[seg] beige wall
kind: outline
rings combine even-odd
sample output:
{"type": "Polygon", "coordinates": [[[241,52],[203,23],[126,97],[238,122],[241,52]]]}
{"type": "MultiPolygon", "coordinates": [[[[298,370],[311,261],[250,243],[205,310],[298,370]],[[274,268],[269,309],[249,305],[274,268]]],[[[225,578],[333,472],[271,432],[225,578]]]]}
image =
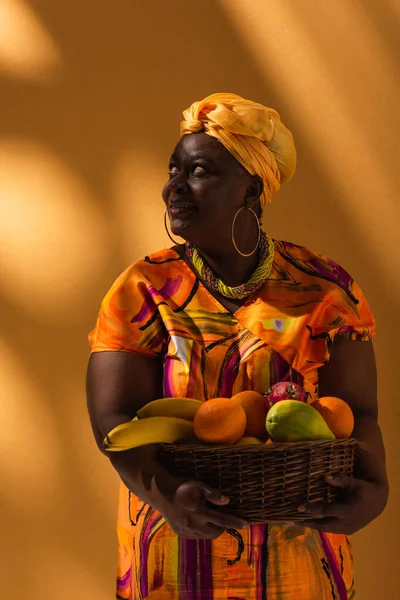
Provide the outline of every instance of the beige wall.
{"type": "Polygon", "coordinates": [[[360,2],[321,0],[205,0],[201,3],[181,0],[99,2],[94,0],[2,0],[0,10],[0,186],[2,191],[1,242],[2,261],[1,296],[2,331],[1,340],[1,487],[0,510],[2,523],[1,598],[110,600],[114,595],[117,478],[93,444],[85,410],[84,379],[87,357],[87,334],[94,322],[101,298],[116,276],[133,260],[168,243],[163,230],[160,190],[166,176],[168,156],[176,140],[181,111],[192,101],[215,91],[233,91],[277,108],[295,135],[299,156],[298,174],[267,209],[264,221],[271,235],[310,246],[344,264],[364,288],[377,319],[379,333],[375,342],[380,378],[380,418],[386,441],[392,492],[389,506],[382,517],[354,537],[359,600],[397,599],[400,555],[398,541],[400,388],[398,357],[400,272],[399,223],[399,37],[400,9],[397,0],[364,0],[360,2]]]}

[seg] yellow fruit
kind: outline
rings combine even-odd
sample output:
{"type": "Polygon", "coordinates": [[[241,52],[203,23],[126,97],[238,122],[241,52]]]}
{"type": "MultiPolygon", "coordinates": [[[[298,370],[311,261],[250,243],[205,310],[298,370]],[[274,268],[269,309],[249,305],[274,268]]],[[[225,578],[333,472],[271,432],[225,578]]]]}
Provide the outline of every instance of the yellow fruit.
{"type": "Polygon", "coordinates": [[[266,432],[265,422],[268,410],[264,396],[256,391],[246,390],[233,395],[232,400],[236,400],[240,402],[246,414],[246,423],[245,436],[255,437],[257,438],[265,436],[266,432]]]}
{"type": "Polygon", "coordinates": [[[193,425],[190,421],[173,417],[150,417],[142,420],[133,420],[119,425],[108,433],[103,442],[103,448],[108,451],[122,451],[149,444],[168,443],[173,443],[193,435],[193,425]]]}
{"type": "Polygon", "coordinates": [[[175,397],[171,398],[164,398],[155,400],[150,402],[137,411],[137,415],[139,419],[160,416],[167,416],[185,419],[192,421],[198,409],[203,403],[195,399],[175,397]]]}
{"type": "Polygon", "coordinates": [[[259,439],[255,437],[247,436],[246,437],[242,437],[236,444],[237,446],[256,445],[263,445],[263,442],[259,439]]]}
{"type": "Polygon", "coordinates": [[[354,418],[353,413],[349,405],[342,399],[335,397],[322,397],[312,403],[312,407],[314,407],[324,419],[333,433],[338,438],[345,438],[350,437],[354,428],[354,418]]]}
{"type": "Polygon", "coordinates": [[[196,413],[193,424],[196,437],[203,441],[212,444],[234,444],[243,436],[246,425],[246,415],[244,410],[240,403],[230,398],[214,398],[203,403],[196,413]]]}

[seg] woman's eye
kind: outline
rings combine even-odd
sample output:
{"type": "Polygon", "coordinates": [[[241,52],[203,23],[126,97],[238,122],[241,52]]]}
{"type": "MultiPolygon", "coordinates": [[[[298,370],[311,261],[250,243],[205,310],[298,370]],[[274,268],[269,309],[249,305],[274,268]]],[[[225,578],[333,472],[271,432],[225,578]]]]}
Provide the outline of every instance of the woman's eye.
{"type": "Polygon", "coordinates": [[[178,172],[178,170],[176,166],[170,166],[168,171],[169,173],[170,178],[175,176],[178,172]]]}
{"type": "Polygon", "coordinates": [[[203,167],[199,165],[195,165],[193,168],[193,173],[197,175],[202,175],[206,173],[206,171],[203,167]]]}

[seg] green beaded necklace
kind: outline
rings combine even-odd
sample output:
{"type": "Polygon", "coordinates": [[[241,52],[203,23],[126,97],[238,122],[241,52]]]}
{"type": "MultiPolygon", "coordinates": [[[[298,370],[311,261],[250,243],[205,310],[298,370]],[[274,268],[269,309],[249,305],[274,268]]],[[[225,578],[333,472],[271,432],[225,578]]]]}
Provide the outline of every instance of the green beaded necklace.
{"type": "Polygon", "coordinates": [[[186,252],[196,271],[205,282],[210,289],[228,298],[237,299],[242,299],[252,294],[262,286],[271,273],[274,257],[274,241],[262,231],[260,238],[259,251],[259,262],[250,279],[244,284],[237,286],[229,286],[223,283],[220,279],[216,277],[211,268],[203,259],[198,251],[197,247],[189,243],[186,243],[186,252]]]}

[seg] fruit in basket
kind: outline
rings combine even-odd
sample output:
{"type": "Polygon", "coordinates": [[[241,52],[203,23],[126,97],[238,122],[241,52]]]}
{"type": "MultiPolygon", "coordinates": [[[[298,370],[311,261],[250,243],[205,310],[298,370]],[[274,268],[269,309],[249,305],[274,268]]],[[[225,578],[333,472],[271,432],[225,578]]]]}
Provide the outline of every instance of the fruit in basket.
{"type": "Polygon", "coordinates": [[[105,438],[103,442],[103,449],[109,451],[122,451],[149,444],[168,443],[173,443],[189,437],[193,432],[193,424],[188,420],[172,417],[150,417],[142,420],[136,419],[119,425],[110,431],[105,438]]]}
{"type": "Polygon", "coordinates": [[[237,446],[257,445],[262,445],[263,443],[261,440],[256,437],[250,436],[244,436],[237,442],[236,443],[237,446]]]}
{"type": "Polygon", "coordinates": [[[216,398],[205,401],[197,411],[193,421],[194,433],[200,440],[213,444],[234,444],[243,436],[246,426],[246,414],[240,403],[230,398],[216,398]]]}
{"type": "Polygon", "coordinates": [[[247,437],[253,437],[257,438],[265,436],[265,421],[267,412],[267,408],[265,404],[265,399],[263,395],[255,391],[247,390],[238,393],[233,396],[231,400],[237,400],[242,406],[246,414],[246,427],[244,435],[247,437]]]}
{"type": "Polygon", "coordinates": [[[336,438],[346,438],[351,436],[354,426],[354,418],[352,410],[348,404],[342,399],[335,397],[328,396],[326,397],[322,397],[313,402],[311,406],[319,412],[326,422],[336,438]]]}
{"type": "Polygon", "coordinates": [[[150,402],[137,411],[137,415],[139,419],[160,416],[176,417],[193,421],[195,415],[198,409],[203,404],[200,400],[177,397],[172,397],[170,398],[164,398],[155,400],[150,402]]]}
{"type": "Polygon", "coordinates": [[[271,407],[278,402],[290,399],[305,402],[307,396],[305,391],[298,383],[290,382],[280,382],[272,386],[266,395],[266,402],[267,408],[271,407]]]}
{"type": "Polygon", "coordinates": [[[273,441],[284,442],[307,440],[334,440],[335,436],[328,426],[324,419],[318,411],[310,405],[296,400],[284,400],[277,403],[269,410],[266,421],[266,428],[273,441]]]}

